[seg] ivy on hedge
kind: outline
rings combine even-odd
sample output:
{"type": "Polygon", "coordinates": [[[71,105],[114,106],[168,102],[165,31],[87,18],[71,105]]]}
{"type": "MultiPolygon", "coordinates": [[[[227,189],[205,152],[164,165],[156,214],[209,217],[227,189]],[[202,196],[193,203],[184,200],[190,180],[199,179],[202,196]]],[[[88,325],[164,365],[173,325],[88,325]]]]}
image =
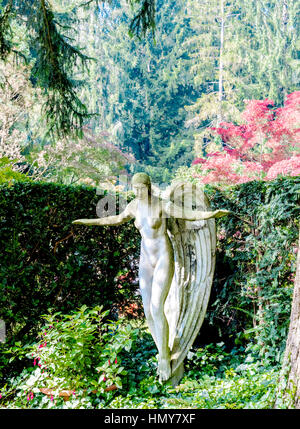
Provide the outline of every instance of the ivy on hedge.
{"type": "MultiPolygon", "coordinates": [[[[232,211],[233,215],[218,220],[218,247],[216,269],[213,288],[206,320],[207,328],[212,334],[237,344],[252,343],[254,351],[275,361],[280,360],[284,349],[288,329],[293,288],[293,279],[296,268],[296,254],[298,247],[299,221],[300,177],[288,178],[283,177],[271,182],[250,182],[222,190],[207,186],[206,190],[209,195],[212,206],[217,208],[221,207],[232,211]]],[[[205,334],[205,325],[201,331],[205,334]]]]}

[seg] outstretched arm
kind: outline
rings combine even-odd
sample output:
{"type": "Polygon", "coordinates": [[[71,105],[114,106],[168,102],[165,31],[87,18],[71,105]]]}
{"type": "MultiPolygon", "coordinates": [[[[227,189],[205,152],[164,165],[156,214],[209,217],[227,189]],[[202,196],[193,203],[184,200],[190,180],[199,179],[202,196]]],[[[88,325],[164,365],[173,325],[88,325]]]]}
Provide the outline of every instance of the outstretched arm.
{"type": "Polygon", "coordinates": [[[130,210],[129,212],[128,205],[125,210],[121,213],[119,215],[115,215],[102,218],[90,219],[78,219],[72,222],[72,224],[76,224],[92,226],[93,225],[99,226],[112,225],[119,225],[126,222],[130,220],[134,217],[130,210]]]}
{"type": "Polygon", "coordinates": [[[167,215],[173,217],[193,221],[200,220],[204,220],[212,218],[218,218],[230,214],[230,211],[226,210],[204,211],[191,210],[186,208],[181,208],[177,206],[170,202],[165,204],[165,211],[167,215]]]}

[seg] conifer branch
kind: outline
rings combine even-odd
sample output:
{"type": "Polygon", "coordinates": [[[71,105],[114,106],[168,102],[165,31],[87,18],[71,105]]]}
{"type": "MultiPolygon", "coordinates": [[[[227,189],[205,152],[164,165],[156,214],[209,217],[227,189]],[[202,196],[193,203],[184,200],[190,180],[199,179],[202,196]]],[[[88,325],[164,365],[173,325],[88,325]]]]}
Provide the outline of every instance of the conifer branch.
{"type": "Polygon", "coordinates": [[[143,38],[146,34],[147,30],[151,29],[153,35],[154,34],[155,26],[155,0],[128,0],[132,7],[137,3],[142,3],[139,11],[135,17],[133,18],[129,28],[129,33],[132,37],[135,34],[140,40],[142,34],[143,38]]]}
{"type": "Polygon", "coordinates": [[[5,6],[3,14],[0,17],[0,57],[2,60],[6,58],[9,53],[10,53],[12,48],[10,40],[7,38],[7,34],[11,32],[10,23],[13,5],[13,0],[9,0],[8,4],[5,6]]]}

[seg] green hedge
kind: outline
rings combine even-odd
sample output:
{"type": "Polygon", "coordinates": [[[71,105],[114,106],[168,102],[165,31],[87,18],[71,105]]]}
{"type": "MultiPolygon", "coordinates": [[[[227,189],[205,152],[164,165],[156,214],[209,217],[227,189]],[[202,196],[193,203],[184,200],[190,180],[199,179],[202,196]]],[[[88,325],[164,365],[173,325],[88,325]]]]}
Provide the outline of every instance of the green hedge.
{"type": "Polygon", "coordinates": [[[100,305],[112,309],[116,304],[128,299],[133,299],[137,284],[132,285],[132,280],[136,278],[136,259],[139,253],[139,235],[130,222],[120,227],[87,227],[70,224],[77,218],[96,218],[96,205],[100,198],[93,188],[82,186],[66,186],[47,183],[24,183],[16,182],[8,185],[0,185],[0,246],[1,250],[0,283],[0,318],[6,322],[8,339],[12,336],[19,338],[35,326],[40,315],[52,308],[66,313],[83,305],[100,305]]]}
{"type": "Polygon", "coordinates": [[[221,207],[231,210],[234,214],[218,221],[218,248],[215,277],[206,320],[202,328],[202,341],[209,342],[209,334],[216,340],[221,339],[234,344],[252,344],[253,350],[278,362],[284,349],[288,329],[294,277],[296,268],[296,254],[298,246],[299,217],[300,177],[294,178],[281,178],[272,182],[252,182],[220,190],[209,186],[206,189],[212,204],[216,208],[221,207]]]}

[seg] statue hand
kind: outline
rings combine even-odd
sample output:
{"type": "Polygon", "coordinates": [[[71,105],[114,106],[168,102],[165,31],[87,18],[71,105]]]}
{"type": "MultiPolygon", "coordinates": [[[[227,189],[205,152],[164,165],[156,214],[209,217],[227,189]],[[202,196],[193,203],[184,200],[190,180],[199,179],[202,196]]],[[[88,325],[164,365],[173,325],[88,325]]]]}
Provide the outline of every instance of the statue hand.
{"type": "Polygon", "coordinates": [[[227,210],[223,210],[225,209],[221,210],[217,210],[213,213],[215,214],[214,217],[217,218],[218,218],[229,215],[231,212],[227,210]]]}
{"type": "Polygon", "coordinates": [[[78,219],[74,221],[73,220],[72,224],[76,224],[85,225],[89,223],[89,219],[78,219]]]}

